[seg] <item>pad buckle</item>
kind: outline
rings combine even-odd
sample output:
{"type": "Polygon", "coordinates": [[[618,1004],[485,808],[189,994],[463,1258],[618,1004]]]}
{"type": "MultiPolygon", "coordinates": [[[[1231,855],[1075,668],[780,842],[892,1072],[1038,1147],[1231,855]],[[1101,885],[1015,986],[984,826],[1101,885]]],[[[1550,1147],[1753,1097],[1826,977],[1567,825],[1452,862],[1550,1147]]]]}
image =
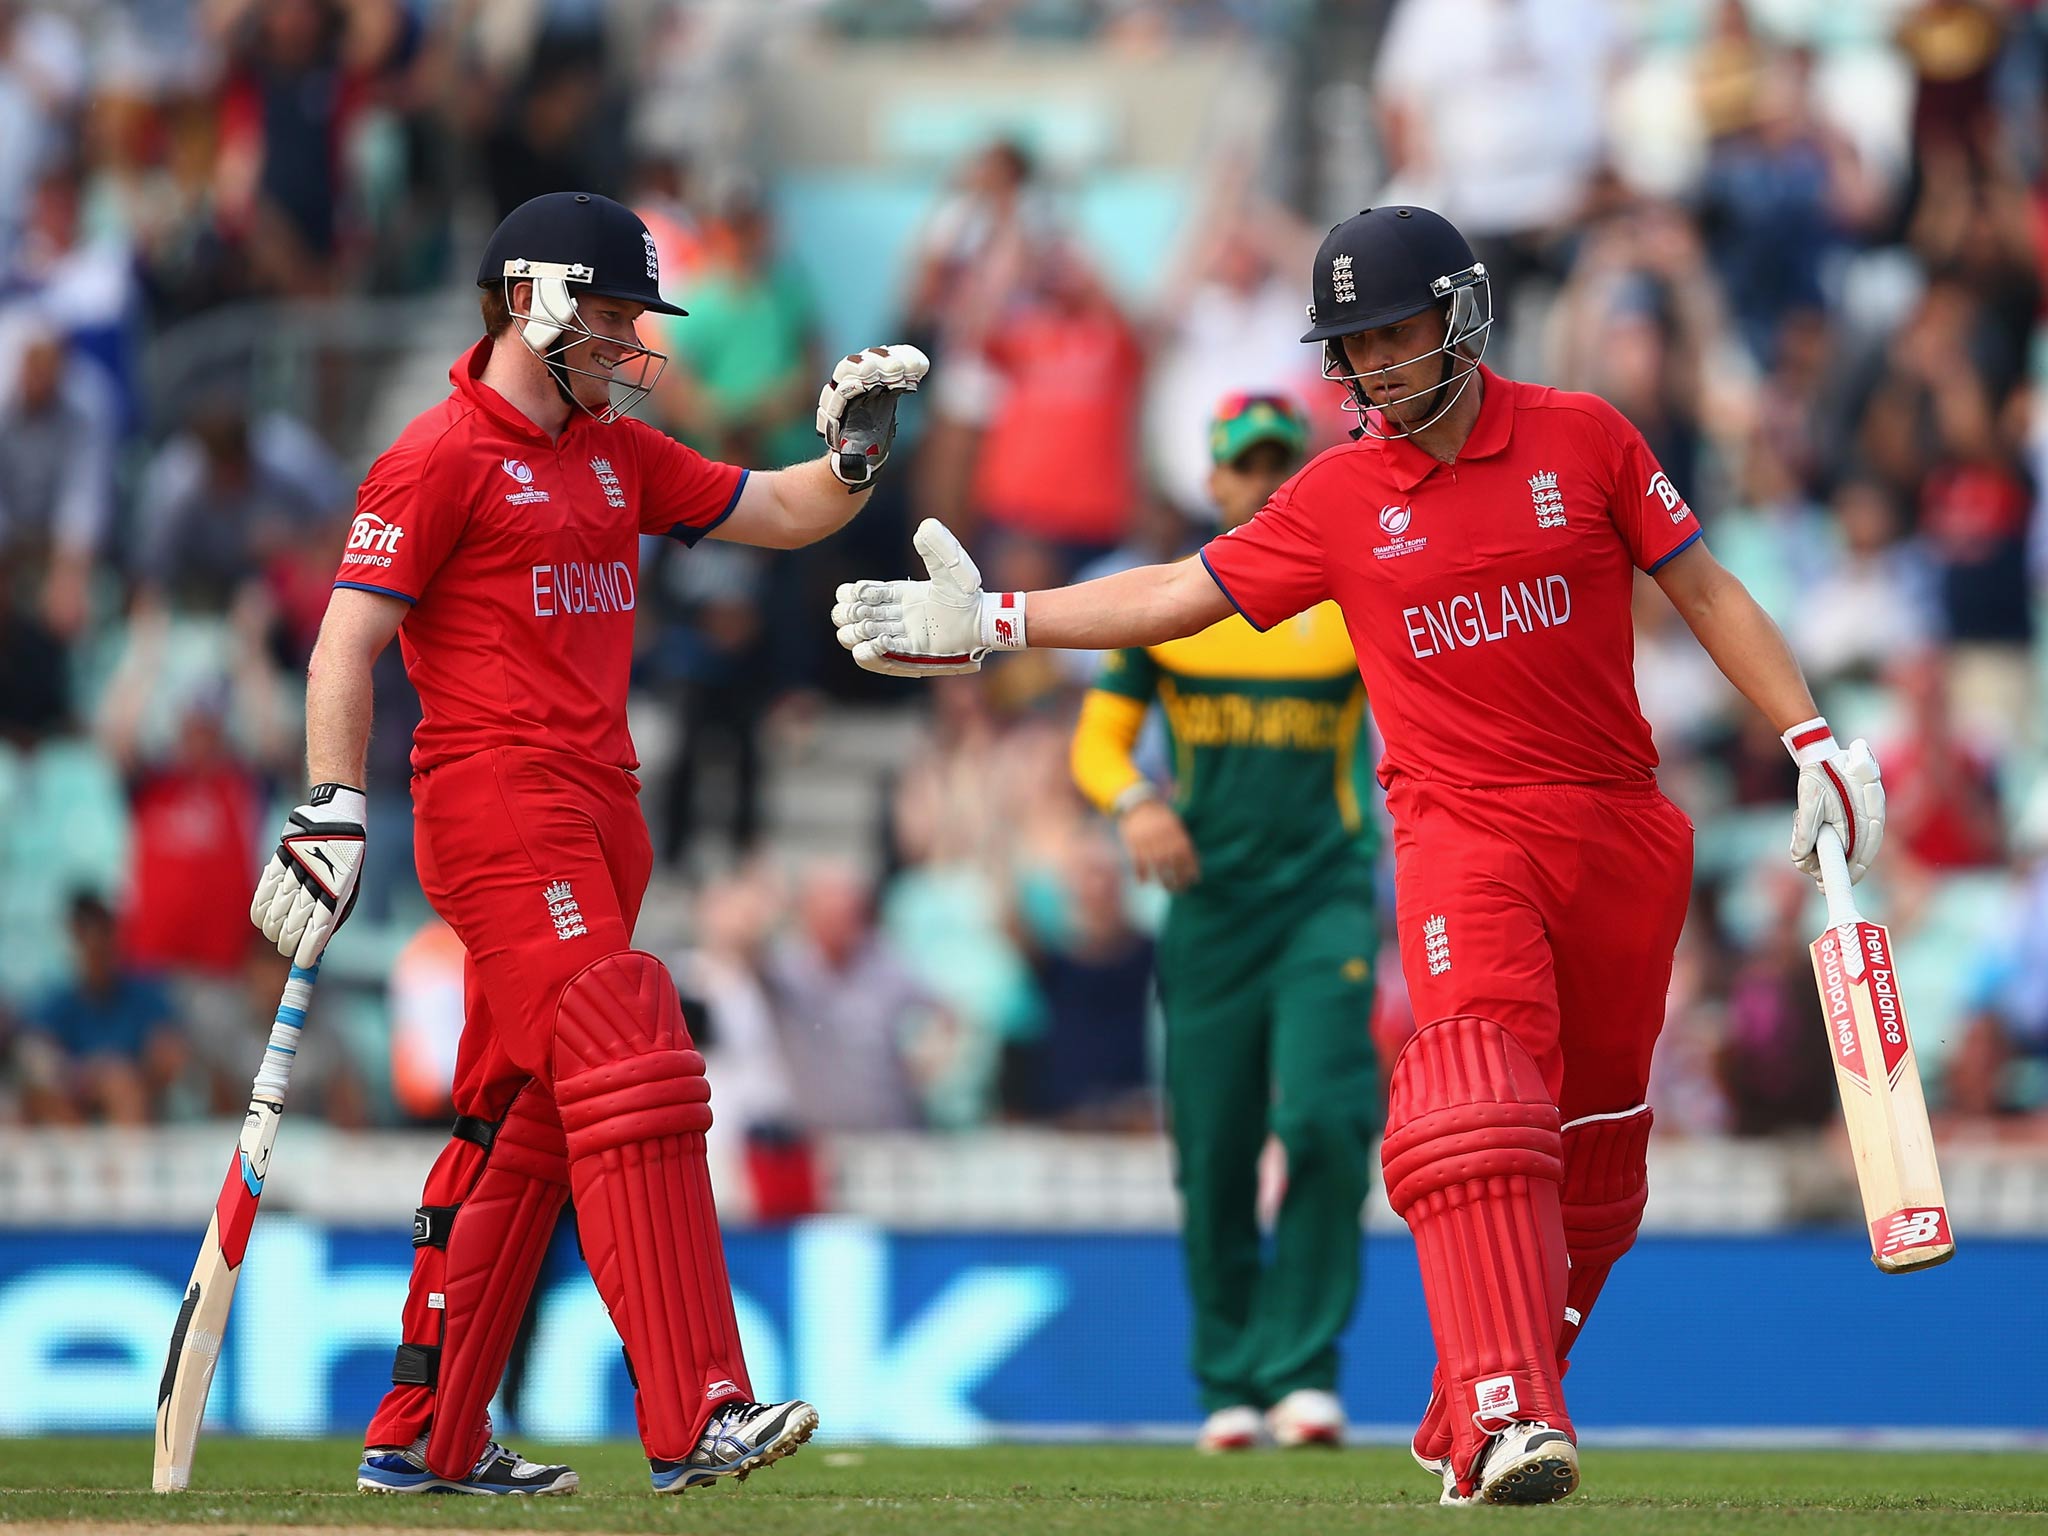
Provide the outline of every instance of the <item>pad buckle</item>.
{"type": "Polygon", "coordinates": [[[435,1386],[438,1370],[439,1347],[401,1343],[396,1349],[392,1370],[393,1385],[413,1385],[431,1388],[435,1386]]]}

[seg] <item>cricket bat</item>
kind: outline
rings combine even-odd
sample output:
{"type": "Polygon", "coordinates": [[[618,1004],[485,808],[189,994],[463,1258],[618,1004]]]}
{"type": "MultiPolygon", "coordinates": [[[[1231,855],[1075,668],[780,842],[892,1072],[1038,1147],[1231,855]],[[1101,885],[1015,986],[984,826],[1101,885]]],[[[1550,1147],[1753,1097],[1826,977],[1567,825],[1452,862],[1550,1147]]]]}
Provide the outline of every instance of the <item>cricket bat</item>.
{"type": "Polygon", "coordinates": [[[292,967],[281,997],[261,1067],[257,1073],[239,1141],[177,1315],[159,1391],[154,1454],[153,1488],[160,1493],[187,1488],[195,1448],[237,1281],[259,1203],[299,1037],[320,964],[308,968],[292,967]]]}
{"type": "Polygon", "coordinates": [[[1885,1273],[1900,1273],[1941,1264],[1955,1253],[1917,1061],[1885,927],[1862,918],[1855,904],[1842,844],[1834,828],[1822,826],[1817,845],[1830,926],[1809,946],[1835,1064],[1836,1079],[1858,1178],[1874,1263],[1885,1273]]]}

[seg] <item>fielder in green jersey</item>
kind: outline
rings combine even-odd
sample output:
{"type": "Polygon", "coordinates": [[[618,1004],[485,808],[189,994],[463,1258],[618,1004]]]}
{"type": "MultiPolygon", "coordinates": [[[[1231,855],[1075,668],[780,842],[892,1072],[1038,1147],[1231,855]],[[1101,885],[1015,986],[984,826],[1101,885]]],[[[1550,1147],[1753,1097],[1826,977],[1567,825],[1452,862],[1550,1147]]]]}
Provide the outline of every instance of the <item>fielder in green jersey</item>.
{"type": "MultiPolygon", "coordinates": [[[[1281,1445],[1334,1444],[1343,1438],[1336,1343],[1359,1292],[1359,1214],[1367,1191],[1379,1092],[1369,1024],[1377,937],[1373,882],[1376,835],[1368,815],[1365,699],[1341,613],[1328,602],[1262,634],[1236,615],[1191,638],[1110,655],[1084,705],[1071,754],[1077,783],[1112,817],[1140,872],[1174,892],[1158,952],[1158,982],[1167,1022],[1166,1093],[1185,1211],[1183,1243],[1195,1314],[1193,1361],[1207,1418],[1198,1444],[1205,1450],[1249,1448],[1265,1430],[1281,1445]],[[1152,705],[1164,712],[1175,788],[1169,802],[1140,771],[1132,754],[1152,705]],[[1263,1253],[1256,1212],[1261,1154],[1270,1133],[1285,1151],[1286,1177],[1270,1250],[1263,1253]]],[[[1279,397],[1233,397],[1212,424],[1213,490],[1227,528],[1247,520],[1301,463],[1308,433],[1298,407],[1279,397]]]]}

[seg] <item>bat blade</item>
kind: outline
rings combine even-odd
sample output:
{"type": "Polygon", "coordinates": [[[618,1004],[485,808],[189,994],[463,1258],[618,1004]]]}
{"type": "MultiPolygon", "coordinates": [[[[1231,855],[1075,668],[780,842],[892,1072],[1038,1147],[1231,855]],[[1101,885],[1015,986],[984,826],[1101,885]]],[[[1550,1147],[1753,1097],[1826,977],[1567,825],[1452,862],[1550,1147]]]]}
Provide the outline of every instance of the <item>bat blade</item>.
{"type": "Polygon", "coordinates": [[[1931,1267],[1951,1258],[1955,1249],[1918,1067],[1886,928],[1859,918],[1831,925],[1810,947],[1875,1265],[1889,1274],[1931,1267]]]}
{"type": "Polygon", "coordinates": [[[183,1491],[188,1485],[197,1441],[226,1330],[226,1326],[282,1110],[281,1102],[258,1099],[250,1104],[239,1141],[198,1254],[172,1334],[158,1397],[152,1485],[157,1492],[183,1491]]]}

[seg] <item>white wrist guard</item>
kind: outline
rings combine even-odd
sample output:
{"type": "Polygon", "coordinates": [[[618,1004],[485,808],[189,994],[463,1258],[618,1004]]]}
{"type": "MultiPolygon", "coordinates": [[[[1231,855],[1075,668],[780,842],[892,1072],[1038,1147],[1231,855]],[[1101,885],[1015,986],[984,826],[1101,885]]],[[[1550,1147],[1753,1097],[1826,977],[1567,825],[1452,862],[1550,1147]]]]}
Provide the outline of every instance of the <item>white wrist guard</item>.
{"type": "Polygon", "coordinates": [[[1027,647],[1025,608],[1025,594],[1020,592],[985,593],[981,594],[980,623],[980,643],[984,650],[1017,650],[1027,647]]]}
{"type": "Polygon", "coordinates": [[[1781,739],[1795,763],[1803,768],[1826,760],[1839,752],[1839,748],[1825,717],[1816,716],[1783,732],[1781,739]]]}

